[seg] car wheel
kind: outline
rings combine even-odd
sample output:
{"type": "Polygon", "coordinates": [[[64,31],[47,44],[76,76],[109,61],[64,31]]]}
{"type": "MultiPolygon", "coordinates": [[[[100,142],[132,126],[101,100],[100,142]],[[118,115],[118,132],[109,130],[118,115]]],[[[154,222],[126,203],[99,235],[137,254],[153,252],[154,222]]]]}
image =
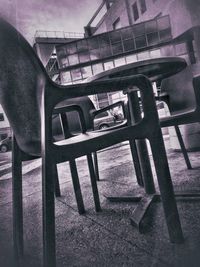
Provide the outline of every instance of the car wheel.
{"type": "Polygon", "coordinates": [[[8,147],[6,145],[3,145],[0,147],[0,151],[4,153],[8,151],[8,147]]]}
{"type": "Polygon", "coordinates": [[[99,128],[100,130],[105,129],[110,127],[106,124],[103,124],[99,126],[99,128]]]}

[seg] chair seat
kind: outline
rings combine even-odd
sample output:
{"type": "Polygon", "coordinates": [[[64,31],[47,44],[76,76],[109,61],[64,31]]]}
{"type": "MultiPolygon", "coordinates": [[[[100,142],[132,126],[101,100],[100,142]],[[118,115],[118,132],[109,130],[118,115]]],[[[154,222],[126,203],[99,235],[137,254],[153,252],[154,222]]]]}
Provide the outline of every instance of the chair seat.
{"type": "Polygon", "coordinates": [[[171,115],[166,117],[160,118],[160,123],[161,127],[168,127],[176,125],[187,124],[193,123],[194,122],[198,122],[196,121],[200,120],[199,115],[199,113],[194,110],[185,110],[182,112],[180,112],[176,114],[171,115]]]}
{"type": "Polygon", "coordinates": [[[106,131],[97,131],[84,133],[61,141],[55,142],[53,145],[54,156],[56,161],[59,162],[71,160],[76,158],[105,148],[130,139],[131,138],[136,138],[141,139],[144,133],[144,139],[147,132],[141,131],[142,123],[132,126],[122,127],[120,130],[119,128],[110,130],[106,129],[106,131]]]}

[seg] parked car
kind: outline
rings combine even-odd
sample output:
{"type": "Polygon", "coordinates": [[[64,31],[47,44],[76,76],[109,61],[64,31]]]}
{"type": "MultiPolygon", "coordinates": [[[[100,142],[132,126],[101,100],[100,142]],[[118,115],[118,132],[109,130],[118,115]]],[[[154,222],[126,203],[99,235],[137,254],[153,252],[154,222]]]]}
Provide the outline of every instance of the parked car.
{"type": "Polygon", "coordinates": [[[12,146],[12,138],[13,137],[9,136],[4,139],[0,141],[0,152],[8,152],[6,151],[11,150],[12,146]]]}
{"type": "Polygon", "coordinates": [[[121,123],[123,120],[124,119],[120,117],[122,116],[116,116],[116,114],[111,114],[111,112],[110,111],[106,111],[104,112],[103,112],[97,115],[96,116],[94,120],[94,128],[95,130],[99,130],[114,126],[115,125],[118,123],[121,123]]]}

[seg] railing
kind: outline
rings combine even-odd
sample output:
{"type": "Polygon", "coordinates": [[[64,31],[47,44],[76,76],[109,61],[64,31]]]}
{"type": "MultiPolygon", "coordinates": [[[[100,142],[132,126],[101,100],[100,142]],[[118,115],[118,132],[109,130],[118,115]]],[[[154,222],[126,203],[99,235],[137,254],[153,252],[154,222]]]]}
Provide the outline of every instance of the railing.
{"type": "Polygon", "coordinates": [[[39,31],[41,30],[37,31],[36,32],[34,37],[37,38],[78,38],[76,39],[80,38],[84,38],[84,33],[74,32],[55,31],[39,31]]]}

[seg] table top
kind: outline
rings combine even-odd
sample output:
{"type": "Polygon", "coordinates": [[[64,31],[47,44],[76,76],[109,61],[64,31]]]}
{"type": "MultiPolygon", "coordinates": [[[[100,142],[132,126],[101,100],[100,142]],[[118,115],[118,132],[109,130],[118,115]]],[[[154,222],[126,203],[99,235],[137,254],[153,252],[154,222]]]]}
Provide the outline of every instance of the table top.
{"type": "Polygon", "coordinates": [[[187,65],[186,61],[182,58],[178,57],[164,57],[160,58],[157,58],[144,60],[131,63],[117,67],[108,70],[97,74],[93,76],[86,79],[85,82],[89,82],[110,78],[122,77],[131,75],[142,74],[146,76],[153,82],[169,77],[179,72],[184,69],[187,65]]]}

